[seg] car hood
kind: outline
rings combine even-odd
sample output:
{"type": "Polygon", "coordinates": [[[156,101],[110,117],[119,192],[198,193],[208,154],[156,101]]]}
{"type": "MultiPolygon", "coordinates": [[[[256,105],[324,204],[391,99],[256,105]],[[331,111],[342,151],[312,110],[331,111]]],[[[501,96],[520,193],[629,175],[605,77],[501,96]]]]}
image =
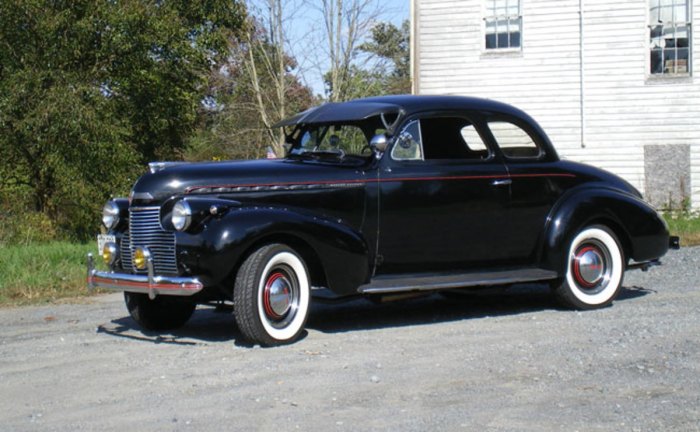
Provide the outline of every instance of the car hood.
{"type": "Polygon", "coordinates": [[[132,205],[148,205],[159,204],[173,196],[189,193],[226,191],[235,188],[264,188],[282,185],[308,185],[313,182],[326,183],[341,181],[355,181],[363,177],[363,172],[356,167],[337,164],[326,164],[288,159],[262,160],[193,163],[171,165],[153,173],[145,174],[137,180],[132,191],[132,205]]]}

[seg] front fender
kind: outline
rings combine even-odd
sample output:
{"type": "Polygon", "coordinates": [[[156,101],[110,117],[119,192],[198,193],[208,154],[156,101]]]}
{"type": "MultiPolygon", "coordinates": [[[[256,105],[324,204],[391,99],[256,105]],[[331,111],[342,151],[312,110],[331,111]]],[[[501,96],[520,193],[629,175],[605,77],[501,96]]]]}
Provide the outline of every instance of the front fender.
{"type": "Polygon", "coordinates": [[[224,215],[209,220],[195,233],[177,233],[178,259],[194,274],[204,275],[209,284],[220,284],[238,267],[251,247],[268,239],[292,238],[302,242],[313,250],[320,263],[329,289],[340,295],[355,293],[358,286],[368,281],[370,273],[370,259],[366,242],[361,234],[339,220],[333,220],[295,209],[272,207],[245,206],[229,209],[224,215]]]}
{"type": "Polygon", "coordinates": [[[669,233],[666,223],[651,206],[636,196],[614,189],[597,187],[595,188],[587,187],[573,190],[562,197],[552,209],[547,219],[540,262],[543,268],[553,270],[563,275],[566,270],[569,243],[575,234],[585,227],[592,224],[602,224],[613,230],[617,236],[628,258],[640,262],[659,258],[667,252],[669,233]]]}

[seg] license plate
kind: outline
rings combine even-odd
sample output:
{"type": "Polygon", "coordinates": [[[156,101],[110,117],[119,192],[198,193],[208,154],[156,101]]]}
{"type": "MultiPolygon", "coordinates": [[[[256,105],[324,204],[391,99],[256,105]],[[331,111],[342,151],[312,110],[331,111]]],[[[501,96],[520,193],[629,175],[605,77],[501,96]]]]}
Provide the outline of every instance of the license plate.
{"type": "Polygon", "coordinates": [[[100,254],[101,255],[105,244],[109,242],[116,243],[116,236],[114,235],[99,234],[97,237],[98,254],[100,254]]]}

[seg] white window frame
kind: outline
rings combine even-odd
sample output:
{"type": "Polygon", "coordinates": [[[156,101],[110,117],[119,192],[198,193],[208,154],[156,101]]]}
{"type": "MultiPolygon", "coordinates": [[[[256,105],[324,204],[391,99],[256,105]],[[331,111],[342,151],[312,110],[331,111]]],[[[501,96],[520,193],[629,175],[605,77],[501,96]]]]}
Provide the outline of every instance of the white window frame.
{"type": "MultiPolygon", "coordinates": [[[[485,0],[482,4],[483,17],[482,28],[482,39],[481,43],[483,52],[488,53],[513,52],[521,52],[523,45],[523,6],[522,4],[524,0],[505,0],[507,5],[512,2],[517,2],[517,15],[491,15],[491,6],[495,0],[485,0]],[[520,33],[519,46],[510,46],[510,36],[513,32],[508,28],[506,32],[508,35],[508,40],[509,46],[503,47],[487,47],[486,40],[488,33],[488,22],[493,21],[506,20],[509,26],[512,21],[519,21],[520,33]]],[[[498,33],[495,33],[496,44],[498,44],[498,33]]]]}
{"type": "Polygon", "coordinates": [[[646,72],[648,77],[653,78],[657,78],[688,77],[692,76],[693,50],[693,9],[692,0],[672,0],[672,7],[684,3],[686,8],[686,21],[678,21],[674,20],[656,24],[652,24],[654,13],[652,13],[652,6],[661,7],[658,0],[649,0],[647,3],[647,41],[648,42],[646,72]],[[661,34],[664,35],[663,29],[672,28],[674,37],[670,40],[678,40],[676,28],[686,26],[687,30],[688,45],[687,49],[688,55],[686,61],[686,71],[678,71],[678,47],[674,52],[675,56],[673,59],[665,57],[665,53],[664,46],[654,46],[654,41],[652,38],[653,27],[662,26],[661,34]],[[662,67],[661,72],[654,72],[652,68],[653,51],[660,51],[662,58],[661,63],[662,67]],[[676,60],[672,70],[667,71],[666,64],[668,60],[676,60]]]}

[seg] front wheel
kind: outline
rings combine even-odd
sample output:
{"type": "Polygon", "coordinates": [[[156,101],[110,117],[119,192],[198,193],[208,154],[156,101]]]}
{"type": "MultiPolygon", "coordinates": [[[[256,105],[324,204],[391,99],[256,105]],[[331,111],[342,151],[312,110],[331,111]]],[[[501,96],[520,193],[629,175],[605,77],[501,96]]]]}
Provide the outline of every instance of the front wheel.
{"type": "Polygon", "coordinates": [[[175,329],[183,326],[189,319],[192,315],[196,307],[195,303],[189,299],[179,297],[159,296],[152,300],[150,299],[147,294],[124,292],[125,303],[132,318],[143,328],[147,330],[166,330],[175,329]]]}
{"type": "Polygon", "coordinates": [[[272,346],[292,342],[299,336],[303,329],[309,313],[310,295],[310,282],[306,265],[300,256],[291,248],[283,244],[271,244],[259,248],[246,259],[238,271],[234,288],[234,312],[237,325],[247,340],[265,346],[272,346]]]}
{"type": "Polygon", "coordinates": [[[567,267],[565,277],[557,282],[554,288],[558,298],[563,305],[577,309],[594,309],[610,305],[620,291],[622,285],[625,262],[623,253],[615,234],[606,227],[599,225],[594,225],[581,230],[571,241],[567,257],[567,267]]]}

